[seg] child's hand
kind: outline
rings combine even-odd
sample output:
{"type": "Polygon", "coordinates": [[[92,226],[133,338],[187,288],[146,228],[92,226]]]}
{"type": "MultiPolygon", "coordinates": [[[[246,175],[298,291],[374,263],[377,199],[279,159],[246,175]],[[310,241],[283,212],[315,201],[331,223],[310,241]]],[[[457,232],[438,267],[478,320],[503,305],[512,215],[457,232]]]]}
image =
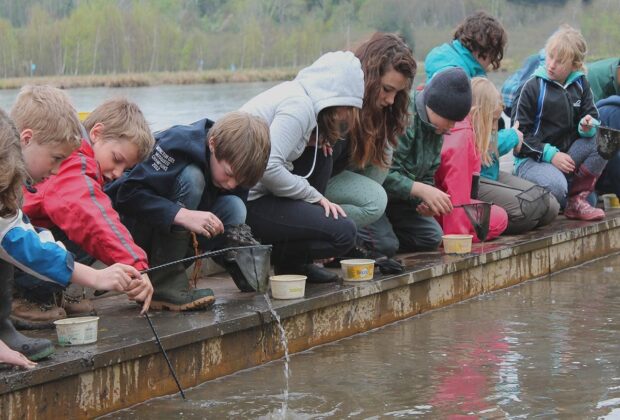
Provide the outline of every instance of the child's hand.
{"type": "Polygon", "coordinates": [[[95,270],[95,276],[93,288],[100,290],[113,290],[121,292],[125,292],[134,278],[140,278],[141,276],[140,272],[133,267],[125,264],[117,263],[103,269],[95,270]]]}
{"type": "Polygon", "coordinates": [[[568,154],[561,152],[557,152],[552,159],[551,163],[563,173],[571,173],[575,171],[575,164],[572,158],[568,154]]]}
{"type": "Polygon", "coordinates": [[[417,213],[423,216],[425,216],[430,217],[434,215],[433,211],[430,208],[426,203],[423,202],[417,206],[416,209],[417,213]]]}
{"type": "Polygon", "coordinates": [[[194,210],[190,210],[183,208],[181,208],[175,217],[173,224],[182,226],[190,231],[204,236],[208,238],[211,238],[224,232],[224,226],[217,216],[210,212],[194,210]]]}
{"type": "Polygon", "coordinates": [[[340,205],[330,202],[326,197],[322,197],[317,204],[321,205],[325,210],[325,216],[328,217],[333,214],[334,219],[338,219],[339,215],[343,217],[347,217],[345,212],[340,205]]]}
{"type": "Polygon", "coordinates": [[[22,354],[9,348],[4,342],[0,340],[0,363],[5,363],[29,369],[32,369],[37,366],[37,363],[33,362],[28,359],[22,354]]]}
{"type": "Polygon", "coordinates": [[[153,287],[147,274],[144,274],[140,277],[132,279],[127,289],[126,288],[126,293],[129,299],[134,301],[143,303],[141,313],[142,315],[148,311],[152,299],[153,291],[153,287]]]}
{"type": "Polygon", "coordinates": [[[425,184],[422,182],[414,182],[411,193],[412,196],[420,198],[428,207],[430,209],[431,215],[436,216],[450,213],[453,208],[449,195],[442,191],[430,185],[425,184]]]}
{"type": "Polygon", "coordinates": [[[600,121],[599,121],[590,115],[586,115],[581,119],[580,124],[581,131],[585,132],[589,131],[592,127],[596,127],[600,126],[600,121]]]}
{"type": "Polygon", "coordinates": [[[523,133],[518,129],[519,127],[519,121],[517,120],[513,126],[512,129],[514,129],[518,137],[518,144],[513,148],[514,152],[518,154],[520,152],[523,142],[523,133]]]}

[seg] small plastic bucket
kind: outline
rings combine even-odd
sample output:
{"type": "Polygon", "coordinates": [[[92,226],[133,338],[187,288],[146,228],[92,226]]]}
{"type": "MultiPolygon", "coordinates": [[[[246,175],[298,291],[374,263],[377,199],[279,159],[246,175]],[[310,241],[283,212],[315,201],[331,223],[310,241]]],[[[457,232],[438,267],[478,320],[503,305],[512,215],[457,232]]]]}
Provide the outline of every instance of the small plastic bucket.
{"type": "Polygon", "coordinates": [[[616,194],[610,193],[611,194],[606,194],[602,195],[605,210],[609,210],[613,209],[620,208],[620,201],[616,194]]]}
{"type": "Polygon", "coordinates": [[[466,254],[471,252],[473,235],[459,234],[451,234],[447,235],[443,235],[442,238],[443,240],[444,252],[448,254],[466,254]]]}
{"type": "Polygon", "coordinates": [[[302,275],[294,275],[276,275],[270,277],[271,292],[274,299],[296,299],[304,297],[305,289],[305,285],[307,277],[302,275]]]}
{"type": "Polygon", "coordinates": [[[375,261],[371,259],[348,259],[340,261],[343,277],[345,281],[368,281],[373,279],[374,273],[374,265],[375,261]]]}
{"type": "Polygon", "coordinates": [[[80,317],[63,319],[54,321],[56,327],[59,345],[63,346],[87,344],[93,343],[97,341],[98,321],[100,317],[94,316],[89,316],[87,317],[80,317]]]}

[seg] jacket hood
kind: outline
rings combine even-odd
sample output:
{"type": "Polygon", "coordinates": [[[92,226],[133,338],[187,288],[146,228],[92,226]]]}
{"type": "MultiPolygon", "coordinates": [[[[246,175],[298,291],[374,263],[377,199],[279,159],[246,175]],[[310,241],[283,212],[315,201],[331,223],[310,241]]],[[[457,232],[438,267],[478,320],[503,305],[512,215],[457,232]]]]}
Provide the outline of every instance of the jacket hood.
{"type": "Polygon", "coordinates": [[[344,51],[325,53],[311,65],[301,70],[295,79],[304,89],[312,102],[315,114],[318,115],[321,110],[333,106],[353,106],[361,109],[364,95],[364,78],[359,59],[352,52],[344,51]]]}
{"type": "Polygon", "coordinates": [[[427,56],[424,63],[425,70],[427,77],[427,81],[431,79],[436,73],[448,67],[459,67],[463,68],[469,77],[486,76],[486,72],[470,51],[458,40],[455,40],[450,43],[443,44],[433,49],[427,56]]]}
{"type": "Polygon", "coordinates": [[[618,95],[613,95],[609,97],[601,100],[596,103],[597,108],[600,108],[606,106],[615,106],[620,107],[620,96],[618,95]]]}

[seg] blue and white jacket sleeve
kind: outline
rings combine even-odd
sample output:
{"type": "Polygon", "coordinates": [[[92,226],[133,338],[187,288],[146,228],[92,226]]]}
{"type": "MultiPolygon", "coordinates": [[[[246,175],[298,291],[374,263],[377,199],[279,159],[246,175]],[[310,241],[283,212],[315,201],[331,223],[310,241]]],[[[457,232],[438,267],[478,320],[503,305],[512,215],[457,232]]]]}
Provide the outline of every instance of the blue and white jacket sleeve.
{"type": "Polygon", "coordinates": [[[4,218],[0,218],[0,258],[12,264],[23,271],[43,280],[53,282],[67,286],[74,270],[74,262],[73,255],[65,249],[63,243],[55,242],[51,232],[45,230],[38,233],[28,219],[19,209],[17,215],[4,218]]]}

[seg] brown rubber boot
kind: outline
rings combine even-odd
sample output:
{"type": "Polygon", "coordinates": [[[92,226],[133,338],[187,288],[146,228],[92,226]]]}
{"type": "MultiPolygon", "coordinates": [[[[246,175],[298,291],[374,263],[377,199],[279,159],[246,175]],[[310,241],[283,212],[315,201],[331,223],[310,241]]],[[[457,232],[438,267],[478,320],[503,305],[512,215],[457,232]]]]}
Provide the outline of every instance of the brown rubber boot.
{"type": "Polygon", "coordinates": [[[62,308],[53,304],[42,304],[29,301],[23,298],[17,298],[12,301],[10,319],[17,329],[30,329],[28,330],[54,328],[53,322],[57,320],[66,318],[68,313],[62,308]]]}
{"type": "Polygon", "coordinates": [[[78,317],[85,316],[93,316],[97,314],[93,304],[92,300],[82,297],[76,297],[65,294],[63,301],[62,307],[65,311],[68,316],[78,317]]]}

